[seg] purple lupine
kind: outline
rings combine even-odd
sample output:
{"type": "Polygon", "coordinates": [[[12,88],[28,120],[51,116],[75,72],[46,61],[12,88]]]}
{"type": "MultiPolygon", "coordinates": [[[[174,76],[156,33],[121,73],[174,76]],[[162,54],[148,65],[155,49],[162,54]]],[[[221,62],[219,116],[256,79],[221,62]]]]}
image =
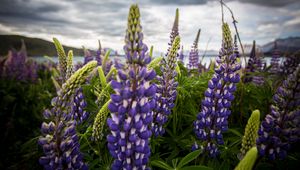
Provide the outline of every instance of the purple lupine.
{"type": "Polygon", "coordinates": [[[177,93],[176,89],[178,84],[175,80],[177,73],[175,70],[177,58],[179,57],[178,51],[180,47],[180,40],[179,36],[178,27],[179,13],[177,8],[174,22],[172,30],[170,34],[170,41],[168,49],[166,54],[166,58],[162,61],[160,69],[163,75],[157,77],[158,83],[157,87],[156,100],[156,106],[153,112],[153,116],[152,131],[155,137],[162,136],[165,132],[163,126],[167,121],[172,109],[175,105],[174,103],[176,99],[177,93]]]}
{"type": "Polygon", "coordinates": [[[37,78],[38,77],[36,72],[37,66],[36,68],[36,63],[32,62],[31,62],[27,59],[27,55],[26,48],[24,41],[22,41],[22,45],[20,51],[18,51],[18,52],[14,50],[10,51],[9,52],[8,56],[4,63],[2,72],[3,76],[9,79],[13,79],[23,81],[28,81],[26,80],[32,81],[34,82],[37,78]]]}
{"type": "Polygon", "coordinates": [[[43,114],[45,120],[42,124],[41,129],[42,135],[37,142],[43,147],[44,154],[39,160],[40,164],[44,166],[44,169],[50,170],[55,169],[88,169],[87,165],[83,163],[83,157],[80,151],[79,140],[75,130],[76,125],[73,114],[70,114],[71,110],[70,100],[74,95],[74,91],[84,82],[86,75],[92,71],[96,67],[97,63],[95,62],[89,62],[87,65],[77,71],[63,84],[61,89],[57,92],[58,96],[52,99],[51,103],[53,108],[50,110],[45,110],[43,114]]]}
{"type": "MultiPolygon", "coordinates": [[[[203,151],[208,153],[212,157],[216,157],[219,153],[218,146],[224,144],[222,133],[228,130],[228,125],[227,119],[231,112],[229,109],[234,98],[233,94],[236,89],[236,83],[240,82],[240,77],[237,71],[242,67],[238,60],[239,56],[236,40],[235,40],[233,48],[231,35],[228,24],[224,22],[223,27],[223,37],[222,48],[220,49],[219,56],[216,60],[215,72],[212,78],[208,83],[208,88],[205,92],[205,97],[202,101],[202,105],[201,112],[197,115],[197,119],[194,123],[194,130],[197,138],[203,141],[201,148],[203,148],[203,151]]],[[[198,148],[196,144],[193,148],[198,148]]]]}
{"type": "Polygon", "coordinates": [[[175,38],[175,37],[179,36],[179,25],[178,27],[179,23],[179,10],[177,7],[175,17],[173,24],[172,30],[170,34],[170,42],[168,44],[169,46],[167,52],[165,56],[167,57],[169,52],[170,52],[171,48],[172,45],[175,38]]]}
{"type": "Polygon", "coordinates": [[[300,52],[298,52],[294,54],[286,57],[285,61],[283,63],[280,67],[280,70],[281,74],[288,75],[292,74],[297,67],[300,62],[300,52]]]}
{"type": "Polygon", "coordinates": [[[151,60],[150,56],[147,55],[147,47],[143,42],[143,35],[139,17],[140,17],[139,9],[137,5],[131,5],[128,18],[128,26],[126,32],[124,49],[126,58],[126,64],[122,69],[119,64],[117,80],[112,80],[111,85],[115,92],[116,93],[111,95],[111,101],[108,106],[112,116],[106,120],[111,133],[107,136],[108,148],[110,153],[114,159],[112,166],[112,170],[121,169],[149,169],[147,165],[151,154],[149,145],[151,135],[152,135],[150,127],[152,120],[152,110],[155,106],[155,100],[153,99],[156,91],[156,85],[149,82],[155,78],[156,74],[154,70],[147,70],[147,64],[149,64],[151,60]]]}
{"type": "Polygon", "coordinates": [[[179,36],[174,39],[174,40],[167,57],[162,64],[161,68],[162,75],[157,77],[158,82],[156,96],[156,106],[154,110],[153,109],[153,114],[152,133],[153,131],[155,137],[160,136],[162,136],[165,132],[165,128],[164,130],[163,126],[167,121],[172,109],[175,105],[175,102],[177,94],[176,87],[177,89],[178,84],[175,80],[177,73],[175,70],[177,57],[178,53],[177,53],[180,46],[180,40],[179,36]]]}
{"type": "Polygon", "coordinates": [[[88,49],[84,49],[84,61],[83,65],[84,65],[93,60],[94,57],[93,57],[91,53],[88,49]]]}
{"type": "Polygon", "coordinates": [[[84,98],[83,90],[82,88],[78,88],[75,93],[74,98],[72,104],[72,108],[71,113],[76,121],[77,124],[79,124],[86,120],[88,118],[89,114],[85,109],[87,105],[87,104],[84,98]]]}
{"type": "Polygon", "coordinates": [[[98,40],[98,42],[99,46],[97,51],[96,52],[95,60],[97,61],[99,67],[100,66],[102,65],[101,51],[102,49],[100,40],[98,40]]]}
{"type": "Polygon", "coordinates": [[[273,98],[274,103],[270,108],[270,113],[266,115],[265,120],[261,124],[258,134],[259,134],[256,144],[260,155],[263,156],[267,156],[271,160],[278,158],[283,159],[287,156],[287,152],[290,148],[292,144],[300,141],[300,94],[300,63],[294,72],[288,76],[288,77],[278,89],[273,98]]]}
{"type": "Polygon", "coordinates": [[[256,45],[255,41],[253,41],[253,45],[250,53],[248,62],[246,68],[246,75],[244,79],[244,82],[252,82],[258,85],[260,85],[264,83],[264,81],[263,77],[255,75],[256,76],[252,76],[249,74],[254,73],[258,73],[262,71],[263,70],[264,64],[261,58],[257,53],[256,49],[256,45]]]}
{"type": "Polygon", "coordinates": [[[37,70],[39,69],[38,66],[37,62],[32,60],[28,60],[26,63],[26,74],[25,74],[28,80],[32,81],[30,82],[35,82],[38,78],[37,70]]]}
{"type": "Polygon", "coordinates": [[[199,29],[196,36],[195,40],[191,48],[191,50],[189,54],[189,60],[188,67],[189,69],[193,69],[198,68],[199,60],[198,47],[198,43],[200,35],[201,29],[199,29]]]}
{"type": "Polygon", "coordinates": [[[184,58],[185,58],[183,46],[182,45],[181,51],[179,55],[179,61],[184,64],[184,58]]]}
{"type": "Polygon", "coordinates": [[[270,72],[275,74],[279,72],[280,70],[280,62],[279,64],[280,58],[280,51],[279,51],[277,46],[277,42],[275,40],[274,45],[274,47],[272,56],[271,61],[271,67],[270,72]]]}

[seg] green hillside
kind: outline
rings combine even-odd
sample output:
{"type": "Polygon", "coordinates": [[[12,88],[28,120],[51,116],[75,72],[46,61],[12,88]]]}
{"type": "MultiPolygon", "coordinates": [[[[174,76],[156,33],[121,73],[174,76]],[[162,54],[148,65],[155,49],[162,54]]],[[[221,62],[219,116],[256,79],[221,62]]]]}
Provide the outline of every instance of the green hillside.
{"type": "MultiPolygon", "coordinates": [[[[3,56],[7,54],[9,50],[14,49],[19,49],[21,46],[21,40],[23,39],[25,42],[27,49],[28,55],[31,56],[42,56],[46,55],[51,56],[56,56],[56,52],[55,47],[53,43],[42,39],[34,38],[29,38],[24,36],[14,35],[0,35],[0,56],[3,56]]],[[[83,50],[81,49],[65,46],[64,47],[65,51],[72,50],[73,50],[74,55],[77,56],[83,56],[83,50]]]]}

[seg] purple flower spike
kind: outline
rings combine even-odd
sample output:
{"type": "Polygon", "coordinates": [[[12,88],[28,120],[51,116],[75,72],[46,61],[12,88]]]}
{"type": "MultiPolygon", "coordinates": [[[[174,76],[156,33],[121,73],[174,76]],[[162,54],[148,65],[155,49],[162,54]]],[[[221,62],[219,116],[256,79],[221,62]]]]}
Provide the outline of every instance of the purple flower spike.
{"type": "Polygon", "coordinates": [[[89,113],[84,110],[86,108],[87,104],[84,98],[83,91],[83,89],[82,88],[78,88],[75,93],[75,94],[72,104],[73,102],[73,105],[71,109],[71,113],[74,118],[75,119],[77,124],[79,124],[87,119],[89,115],[89,113]]]}
{"type": "Polygon", "coordinates": [[[280,70],[280,63],[279,65],[280,57],[280,52],[277,47],[277,43],[275,40],[273,53],[271,61],[271,67],[270,72],[274,74],[278,73],[280,70]]]}
{"type": "MultiPolygon", "coordinates": [[[[225,23],[223,26],[223,41],[219,56],[216,61],[215,72],[212,78],[208,84],[208,89],[206,90],[204,99],[202,101],[202,108],[198,115],[197,114],[197,119],[194,123],[194,130],[197,138],[203,141],[201,148],[212,157],[216,157],[219,153],[218,146],[224,144],[222,133],[228,129],[228,125],[227,120],[230,113],[230,109],[231,103],[234,98],[233,93],[236,89],[236,83],[238,83],[240,79],[239,75],[237,72],[241,67],[238,61],[239,55],[236,40],[233,47],[231,35],[228,25],[225,23]]],[[[196,143],[193,147],[193,149],[199,148],[196,143]]]]}
{"type": "Polygon", "coordinates": [[[176,88],[178,83],[175,81],[175,77],[177,74],[175,70],[176,60],[178,54],[177,53],[178,50],[180,45],[180,38],[176,37],[173,43],[166,60],[162,65],[161,69],[162,73],[162,76],[160,76],[156,79],[160,82],[157,86],[156,99],[156,106],[153,112],[153,116],[152,133],[153,131],[155,137],[163,135],[165,131],[163,127],[163,126],[167,121],[175,102],[177,94],[176,88]]]}
{"type": "Polygon", "coordinates": [[[188,67],[189,69],[193,69],[198,68],[199,60],[198,47],[198,43],[200,35],[201,29],[199,29],[197,33],[196,37],[191,49],[189,56],[189,60],[188,67]]]}
{"type": "Polygon", "coordinates": [[[182,45],[181,51],[179,55],[179,61],[184,64],[184,59],[185,57],[183,47],[182,45]]]}
{"type": "Polygon", "coordinates": [[[257,73],[262,72],[265,66],[265,62],[262,60],[260,54],[259,56],[259,51],[257,51],[256,44],[254,40],[253,43],[252,49],[250,53],[249,59],[246,68],[246,77],[244,78],[244,82],[252,82],[256,84],[256,85],[260,85],[264,83],[264,78],[260,76],[254,75],[256,76],[251,76],[250,73],[257,73]]]}
{"type": "Polygon", "coordinates": [[[142,42],[143,38],[142,28],[140,24],[140,13],[137,5],[131,5],[128,18],[128,27],[126,33],[124,50],[127,58],[126,65],[122,65],[118,66],[117,80],[112,80],[111,85],[115,92],[116,93],[111,95],[111,101],[108,106],[112,117],[107,119],[107,124],[110,130],[110,133],[107,137],[109,151],[114,159],[111,169],[148,169],[148,163],[150,155],[150,145],[149,147],[150,138],[152,134],[150,126],[152,122],[152,110],[155,106],[154,98],[156,91],[156,85],[149,82],[155,78],[155,72],[152,70],[147,70],[147,64],[152,60],[147,54],[147,46],[142,42]]]}
{"type": "Polygon", "coordinates": [[[289,75],[287,79],[283,83],[277,90],[277,91],[273,97],[274,103],[271,107],[271,112],[266,116],[264,121],[262,121],[258,134],[259,134],[257,141],[257,146],[260,156],[266,156],[272,160],[277,159],[275,158],[283,159],[287,156],[287,152],[290,148],[291,144],[295,143],[300,141],[300,136],[299,138],[300,130],[300,111],[299,107],[300,103],[300,81],[300,63],[298,66],[294,72],[294,73],[289,75]]]}

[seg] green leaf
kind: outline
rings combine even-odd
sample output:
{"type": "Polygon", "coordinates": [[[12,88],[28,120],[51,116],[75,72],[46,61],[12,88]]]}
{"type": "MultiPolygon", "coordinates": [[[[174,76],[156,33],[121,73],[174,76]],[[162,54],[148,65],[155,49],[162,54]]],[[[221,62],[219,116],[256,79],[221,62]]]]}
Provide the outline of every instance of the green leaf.
{"type": "Polygon", "coordinates": [[[177,61],[175,69],[179,76],[181,75],[180,67],[179,66],[177,61]]]}
{"type": "Polygon", "coordinates": [[[234,129],[230,129],[229,127],[228,132],[230,132],[240,137],[243,137],[243,135],[238,131],[234,129]]]}
{"type": "Polygon", "coordinates": [[[195,165],[193,166],[189,166],[179,169],[182,170],[214,170],[212,168],[205,166],[199,165],[195,165]]]}
{"type": "Polygon", "coordinates": [[[197,151],[194,151],[185,156],[179,163],[178,166],[178,168],[180,168],[187,164],[198,157],[199,156],[201,152],[200,150],[195,150],[197,151]]]}
{"type": "Polygon", "coordinates": [[[173,168],[164,162],[163,161],[155,160],[153,161],[151,161],[151,165],[162,168],[162,169],[169,170],[173,170],[173,168]]]}
{"type": "Polygon", "coordinates": [[[103,69],[104,71],[106,68],[106,63],[108,60],[108,58],[110,55],[111,50],[108,50],[106,53],[102,63],[103,69]]]}
{"type": "Polygon", "coordinates": [[[106,78],[103,71],[102,66],[99,66],[98,68],[98,72],[101,84],[101,85],[103,88],[106,87],[107,84],[106,79],[106,78]]]}
{"type": "Polygon", "coordinates": [[[153,46],[151,46],[150,49],[149,55],[152,59],[153,55],[153,46]]]}

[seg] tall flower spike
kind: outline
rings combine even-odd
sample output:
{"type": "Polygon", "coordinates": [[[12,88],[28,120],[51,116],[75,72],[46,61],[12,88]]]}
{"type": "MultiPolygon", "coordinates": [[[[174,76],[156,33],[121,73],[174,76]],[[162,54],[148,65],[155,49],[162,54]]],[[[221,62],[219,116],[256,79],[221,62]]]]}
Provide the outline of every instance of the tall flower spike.
{"type": "Polygon", "coordinates": [[[38,76],[36,70],[36,62],[31,61],[33,60],[28,60],[27,56],[26,47],[24,41],[22,41],[22,45],[20,51],[14,51],[16,50],[9,51],[8,57],[6,59],[3,64],[3,69],[1,66],[2,75],[0,75],[8,79],[13,79],[21,81],[29,81],[27,80],[34,82],[37,78],[38,76]]]}
{"type": "Polygon", "coordinates": [[[41,157],[39,161],[41,165],[43,165],[45,169],[87,169],[87,166],[83,162],[83,157],[80,151],[80,147],[78,141],[78,137],[76,133],[75,124],[73,117],[70,113],[71,107],[70,109],[69,102],[70,102],[75,90],[84,82],[86,76],[96,67],[97,63],[95,62],[90,62],[85,66],[74,73],[63,85],[57,97],[52,99],[52,106],[53,106],[51,110],[47,110],[43,113],[44,117],[47,121],[42,123],[41,129],[42,135],[37,142],[42,146],[45,155],[41,157]]]}
{"type": "Polygon", "coordinates": [[[175,66],[176,66],[177,52],[180,46],[180,39],[178,35],[173,42],[172,46],[168,54],[166,63],[163,63],[162,68],[161,66],[162,76],[156,77],[159,82],[157,86],[156,101],[156,106],[154,110],[153,111],[153,116],[152,131],[156,137],[160,135],[163,135],[165,131],[163,127],[163,125],[167,122],[168,118],[168,117],[171,113],[171,111],[175,104],[174,103],[175,100],[177,95],[176,89],[178,84],[175,80],[176,73],[175,66]]]}
{"type": "Polygon", "coordinates": [[[79,88],[75,90],[75,94],[73,99],[71,113],[76,121],[76,124],[79,124],[83,122],[88,118],[89,114],[85,109],[87,105],[87,101],[86,103],[84,95],[83,93],[83,89],[81,88],[79,88]]]}
{"type": "Polygon", "coordinates": [[[182,45],[181,51],[179,55],[179,61],[183,63],[184,65],[184,58],[185,58],[183,46],[182,45]]]}
{"type": "Polygon", "coordinates": [[[198,48],[198,44],[200,36],[201,29],[199,29],[196,36],[195,40],[191,48],[191,50],[189,56],[189,61],[188,65],[189,69],[193,69],[198,68],[199,60],[198,48]]]}
{"type": "Polygon", "coordinates": [[[97,51],[96,54],[95,60],[97,61],[98,65],[98,66],[102,65],[102,58],[101,57],[102,49],[100,40],[98,40],[98,45],[99,43],[98,47],[99,46],[97,51]]]}
{"type": "Polygon", "coordinates": [[[179,10],[177,7],[175,17],[171,33],[170,34],[170,41],[168,45],[169,45],[166,56],[168,56],[169,51],[170,53],[171,47],[172,46],[174,39],[175,41],[175,37],[179,36],[179,27],[178,29],[179,21],[179,10]]]}
{"type": "Polygon", "coordinates": [[[266,156],[270,159],[273,160],[277,158],[282,159],[286,158],[287,152],[290,148],[291,144],[295,143],[300,141],[300,105],[300,63],[294,73],[289,75],[287,79],[282,84],[282,86],[277,89],[277,91],[273,97],[274,103],[270,108],[271,112],[265,116],[265,120],[261,124],[259,131],[259,137],[257,140],[257,147],[261,156],[266,156]]]}
{"type": "Polygon", "coordinates": [[[300,51],[299,51],[294,54],[290,56],[287,56],[285,61],[283,63],[280,68],[280,72],[285,75],[289,75],[293,73],[296,68],[297,68],[298,64],[300,64],[300,51]]]}
{"type": "Polygon", "coordinates": [[[66,78],[67,80],[73,73],[73,52],[71,49],[68,53],[67,63],[67,67],[66,78]]]}
{"type": "Polygon", "coordinates": [[[270,72],[276,74],[274,73],[278,73],[280,70],[280,63],[279,65],[280,57],[280,50],[279,52],[278,48],[276,40],[274,43],[274,47],[272,56],[271,61],[271,67],[270,72]]]}
{"type": "Polygon", "coordinates": [[[258,73],[262,71],[264,66],[264,63],[259,54],[259,52],[256,46],[256,42],[254,40],[253,43],[252,49],[250,53],[248,62],[247,63],[246,70],[246,74],[244,80],[244,82],[252,82],[258,85],[260,85],[264,82],[264,78],[260,76],[254,75],[256,76],[252,76],[251,73],[258,73]]]}
{"type": "Polygon", "coordinates": [[[252,112],[251,116],[248,120],[248,122],[245,128],[245,132],[243,137],[242,142],[241,154],[239,155],[239,159],[241,160],[249,149],[255,146],[256,146],[256,140],[258,136],[258,131],[260,123],[260,114],[259,110],[256,110],[252,112]]]}
{"type": "MultiPolygon", "coordinates": [[[[236,40],[233,47],[231,35],[229,28],[226,22],[223,26],[223,40],[222,47],[220,51],[219,56],[216,61],[215,68],[215,72],[212,78],[208,83],[208,88],[205,92],[205,96],[202,102],[202,107],[200,112],[198,113],[196,122],[194,120],[194,130],[197,138],[203,141],[202,145],[203,151],[208,153],[212,157],[217,156],[219,152],[218,149],[218,145],[222,145],[224,143],[222,133],[223,132],[227,131],[228,127],[227,119],[231,112],[230,109],[231,103],[234,98],[233,94],[236,89],[236,83],[240,82],[240,77],[237,72],[241,67],[239,59],[239,55],[236,40]]],[[[192,148],[197,149],[197,144],[192,148]]]]}
{"type": "Polygon", "coordinates": [[[60,83],[62,84],[66,81],[67,67],[67,57],[66,55],[63,47],[60,43],[56,38],[53,38],[54,44],[56,48],[58,56],[59,63],[60,79],[60,83]]]}
{"type": "Polygon", "coordinates": [[[103,131],[106,120],[109,112],[108,105],[111,101],[110,100],[104,104],[101,108],[96,116],[96,117],[93,124],[93,131],[92,136],[95,141],[98,141],[102,139],[103,135],[103,131]]]}
{"type": "Polygon", "coordinates": [[[246,154],[245,156],[239,163],[235,169],[236,170],[252,170],[253,167],[257,158],[258,154],[257,148],[256,147],[252,147],[246,154]]]}
{"type": "Polygon", "coordinates": [[[84,46],[83,48],[84,52],[84,64],[83,62],[84,65],[93,60],[93,57],[91,53],[87,48],[86,50],[84,46]]]}
{"type": "Polygon", "coordinates": [[[125,52],[127,65],[118,67],[118,71],[117,80],[112,80],[111,85],[115,92],[116,93],[111,95],[111,101],[108,106],[112,117],[107,119],[107,124],[110,130],[110,134],[107,135],[108,147],[110,153],[114,159],[112,166],[112,170],[119,169],[149,169],[147,165],[151,154],[149,144],[151,135],[152,135],[150,127],[152,120],[152,110],[155,106],[154,96],[156,91],[156,85],[149,82],[156,76],[155,70],[147,70],[147,65],[150,63],[151,59],[147,54],[147,47],[143,42],[143,37],[142,28],[140,24],[140,13],[137,5],[132,5],[130,8],[126,33],[124,50],[125,52]]]}

